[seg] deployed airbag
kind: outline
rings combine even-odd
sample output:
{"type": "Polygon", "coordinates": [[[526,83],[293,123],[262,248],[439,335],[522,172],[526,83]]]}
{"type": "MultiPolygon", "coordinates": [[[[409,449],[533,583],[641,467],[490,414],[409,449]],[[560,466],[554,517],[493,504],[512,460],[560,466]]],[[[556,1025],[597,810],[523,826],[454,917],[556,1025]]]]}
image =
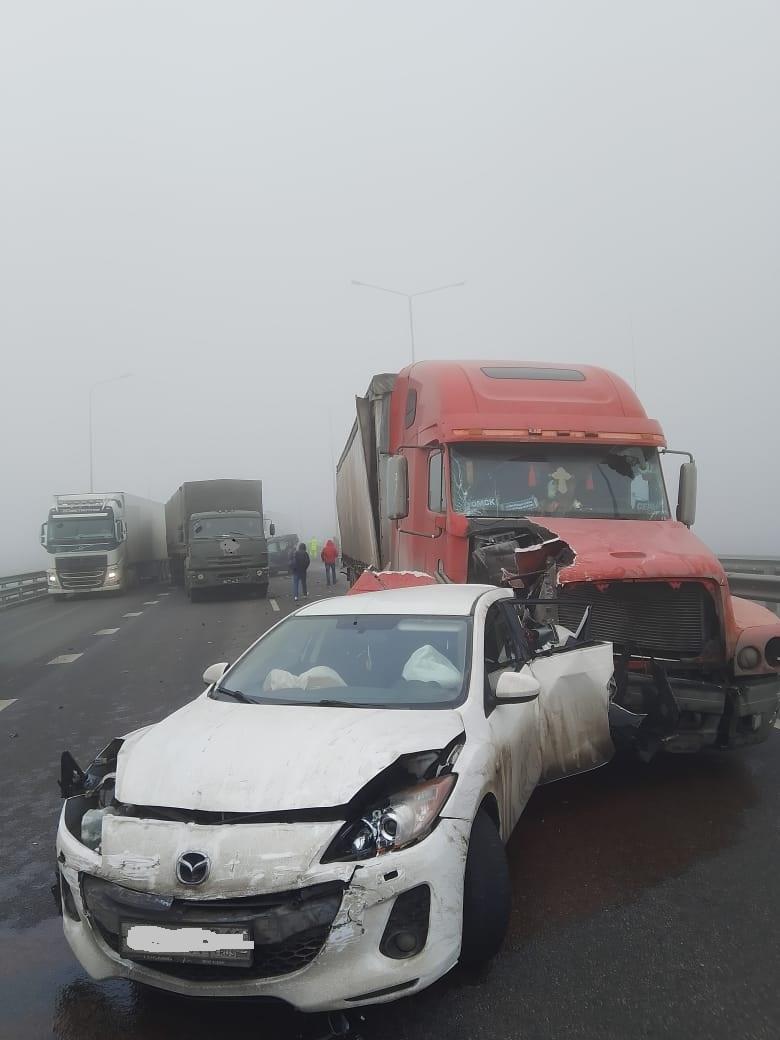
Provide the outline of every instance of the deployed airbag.
{"type": "Polygon", "coordinates": [[[446,657],[428,643],[414,651],[407,661],[402,672],[403,679],[410,681],[435,682],[446,687],[458,688],[462,683],[463,677],[459,669],[452,664],[446,657]]]}
{"type": "Polygon", "coordinates": [[[298,675],[282,669],[271,669],[265,679],[263,685],[263,692],[290,689],[301,689],[305,690],[338,687],[343,687],[347,685],[336,671],[326,666],[316,666],[298,675]]]}

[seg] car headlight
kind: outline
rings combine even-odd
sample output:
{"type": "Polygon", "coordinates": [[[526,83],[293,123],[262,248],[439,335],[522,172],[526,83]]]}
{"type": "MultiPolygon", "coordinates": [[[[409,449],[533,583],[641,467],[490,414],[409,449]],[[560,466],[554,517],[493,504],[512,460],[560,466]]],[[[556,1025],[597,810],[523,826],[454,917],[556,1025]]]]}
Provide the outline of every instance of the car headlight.
{"type": "Polygon", "coordinates": [[[428,835],[435,825],[444,806],[456,783],[457,775],[450,773],[437,778],[428,780],[389,796],[371,806],[356,820],[349,821],[341,829],[322,858],[322,862],[364,860],[414,844],[428,835]]]}

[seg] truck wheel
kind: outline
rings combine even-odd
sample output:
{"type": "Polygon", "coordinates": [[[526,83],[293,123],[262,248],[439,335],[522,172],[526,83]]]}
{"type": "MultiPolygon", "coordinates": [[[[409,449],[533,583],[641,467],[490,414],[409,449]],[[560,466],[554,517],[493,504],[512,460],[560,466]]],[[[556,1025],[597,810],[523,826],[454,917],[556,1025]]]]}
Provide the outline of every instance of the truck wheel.
{"type": "Polygon", "coordinates": [[[505,850],[495,823],[484,810],[480,808],[473,822],[469,841],[464,880],[462,940],[460,962],[467,966],[481,965],[491,959],[501,947],[508,927],[511,908],[511,887],[505,850]]]}
{"type": "Polygon", "coordinates": [[[267,598],[269,585],[255,586],[255,597],[263,599],[267,598]]]}
{"type": "Polygon", "coordinates": [[[188,598],[191,603],[195,603],[201,601],[202,597],[202,590],[198,589],[190,588],[187,591],[188,598]]]}

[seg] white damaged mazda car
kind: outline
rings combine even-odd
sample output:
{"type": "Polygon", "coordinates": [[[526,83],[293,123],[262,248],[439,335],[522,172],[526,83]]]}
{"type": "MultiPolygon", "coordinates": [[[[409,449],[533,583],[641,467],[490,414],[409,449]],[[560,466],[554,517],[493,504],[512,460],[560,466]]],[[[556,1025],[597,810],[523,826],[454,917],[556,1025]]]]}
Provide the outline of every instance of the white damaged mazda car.
{"type": "Polygon", "coordinates": [[[276,998],[304,1011],[334,1010],[395,999],[426,987],[461,961],[478,964],[497,953],[507,928],[511,899],[504,845],[537,784],[602,765],[613,753],[608,717],[613,662],[612,647],[536,619],[510,590],[470,585],[433,585],[328,599],[307,605],[269,630],[232,665],[214,665],[203,675],[208,687],[200,696],[159,723],[112,741],[84,772],[66,751],[60,781],[65,800],[57,834],[58,893],[66,938],[82,966],[96,979],[125,978],[180,994],[276,998]]]}

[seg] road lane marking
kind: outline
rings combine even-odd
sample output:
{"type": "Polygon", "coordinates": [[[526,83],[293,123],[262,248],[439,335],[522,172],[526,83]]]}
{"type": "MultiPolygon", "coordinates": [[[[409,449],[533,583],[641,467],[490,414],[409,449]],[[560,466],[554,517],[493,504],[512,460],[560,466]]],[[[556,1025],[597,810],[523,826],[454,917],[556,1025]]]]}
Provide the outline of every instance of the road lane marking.
{"type": "Polygon", "coordinates": [[[158,594],[161,596],[167,596],[171,594],[168,592],[163,592],[158,594]]]}
{"type": "Polygon", "coordinates": [[[64,664],[68,664],[72,663],[82,656],[82,653],[75,653],[71,654],[66,654],[60,655],[48,662],[49,665],[64,664]]]}
{"type": "Polygon", "coordinates": [[[0,711],[1,711],[15,703],[17,699],[8,699],[0,700],[0,711]]]}
{"type": "Polygon", "coordinates": [[[278,612],[280,609],[278,602],[273,598],[271,598],[270,601],[271,606],[273,610],[273,611],[278,612]]]}
{"type": "Polygon", "coordinates": [[[112,635],[119,631],[119,627],[115,628],[108,628],[99,630],[94,634],[97,636],[112,635]]]}
{"type": "Polygon", "coordinates": [[[129,612],[124,614],[123,616],[126,617],[136,617],[141,616],[143,612],[139,611],[140,612],[129,612]]]}
{"type": "Polygon", "coordinates": [[[159,600],[156,600],[152,601],[144,601],[143,605],[157,605],[159,602],[159,600]]]}

